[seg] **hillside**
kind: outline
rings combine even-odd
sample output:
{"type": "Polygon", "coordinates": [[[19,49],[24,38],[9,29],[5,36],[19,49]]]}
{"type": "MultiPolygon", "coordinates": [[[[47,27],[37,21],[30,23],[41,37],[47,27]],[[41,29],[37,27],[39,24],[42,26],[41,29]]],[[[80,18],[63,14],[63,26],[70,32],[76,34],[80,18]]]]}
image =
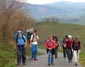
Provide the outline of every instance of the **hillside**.
{"type": "Polygon", "coordinates": [[[34,28],[38,28],[39,30],[40,42],[43,43],[44,43],[47,38],[49,34],[56,35],[58,36],[60,41],[62,42],[62,38],[67,34],[70,34],[74,37],[78,37],[82,43],[83,47],[83,50],[85,47],[84,43],[85,44],[84,38],[85,40],[85,26],[76,25],[70,24],[54,23],[40,23],[35,25],[34,24],[34,28]]]}
{"type": "MultiPolygon", "coordinates": [[[[56,35],[57,35],[60,41],[61,42],[62,42],[62,38],[67,34],[70,34],[74,37],[78,37],[82,44],[82,48],[80,56],[80,62],[82,66],[83,67],[85,67],[85,40],[84,42],[85,38],[85,26],[78,25],[74,24],[70,24],[56,23],[37,23],[39,24],[34,24],[34,26],[33,27],[38,29],[39,31],[40,43],[44,45],[45,45],[45,42],[49,34],[56,35]]],[[[40,45],[40,44],[39,43],[39,45],[40,45]]]]}
{"type": "MultiPolygon", "coordinates": [[[[60,41],[61,42],[62,42],[62,38],[67,34],[71,34],[73,37],[77,36],[80,40],[81,41],[83,46],[82,49],[81,60],[80,60],[82,64],[83,65],[84,65],[83,67],[85,66],[85,64],[84,66],[85,60],[84,61],[85,57],[84,59],[85,54],[85,50],[84,52],[85,47],[84,43],[85,44],[84,38],[85,40],[85,26],[71,24],[67,24],[57,23],[37,23],[31,26],[32,27],[39,30],[39,36],[40,40],[39,43],[40,41],[39,45],[43,44],[44,45],[47,38],[49,34],[56,35],[57,35],[60,41]]],[[[0,67],[3,67],[1,66],[6,67],[15,67],[15,63],[14,62],[16,55],[16,53],[14,52],[16,52],[14,48],[14,45],[10,45],[5,43],[1,43],[0,41],[0,67]]],[[[27,52],[29,55],[29,49],[27,46],[27,52]]]]}
{"type": "Polygon", "coordinates": [[[51,16],[58,17],[59,18],[61,22],[68,23],[84,24],[85,24],[84,21],[85,21],[84,17],[85,19],[85,2],[75,2],[77,3],[69,2],[64,1],[66,2],[59,1],[61,2],[56,2],[54,3],[41,5],[33,4],[26,3],[25,2],[24,7],[26,10],[27,14],[29,14],[29,12],[30,12],[32,16],[36,19],[39,19],[45,17],[53,17],[51,16]]]}

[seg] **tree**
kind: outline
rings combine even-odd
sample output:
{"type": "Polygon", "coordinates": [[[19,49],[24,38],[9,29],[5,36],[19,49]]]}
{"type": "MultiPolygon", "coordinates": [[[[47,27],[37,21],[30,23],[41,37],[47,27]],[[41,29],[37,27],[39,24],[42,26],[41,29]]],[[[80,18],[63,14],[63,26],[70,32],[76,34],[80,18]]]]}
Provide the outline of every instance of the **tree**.
{"type": "Polygon", "coordinates": [[[22,7],[23,5],[24,4],[19,2],[23,1],[27,1],[25,0],[16,0],[18,1],[14,0],[0,0],[0,38],[1,36],[0,40],[5,41],[6,41],[12,38],[13,34],[15,31],[15,30],[20,29],[21,29],[25,30],[28,26],[31,20],[31,22],[34,22],[33,18],[30,17],[30,14],[28,18],[27,16],[23,10],[22,7]]]}
{"type": "Polygon", "coordinates": [[[58,23],[59,22],[59,18],[55,17],[47,17],[43,19],[42,18],[42,22],[47,22],[58,23]]]}

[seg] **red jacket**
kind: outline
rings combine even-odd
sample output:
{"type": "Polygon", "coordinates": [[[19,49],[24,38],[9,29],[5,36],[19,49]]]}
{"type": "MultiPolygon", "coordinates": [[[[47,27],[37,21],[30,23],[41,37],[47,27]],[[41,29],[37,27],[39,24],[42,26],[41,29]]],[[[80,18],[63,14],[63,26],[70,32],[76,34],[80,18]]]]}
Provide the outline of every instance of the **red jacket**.
{"type": "Polygon", "coordinates": [[[66,43],[67,48],[68,47],[72,47],[72,40],[68,40],[66,43]]]}
{"type": "Polygon", "coordinates": [[[47,50],[48,48],[52,48],[52,49],[56,47],[56,43],[53,39],[52,41],[48,40],[47,39],[46,46],[47,50]]]}

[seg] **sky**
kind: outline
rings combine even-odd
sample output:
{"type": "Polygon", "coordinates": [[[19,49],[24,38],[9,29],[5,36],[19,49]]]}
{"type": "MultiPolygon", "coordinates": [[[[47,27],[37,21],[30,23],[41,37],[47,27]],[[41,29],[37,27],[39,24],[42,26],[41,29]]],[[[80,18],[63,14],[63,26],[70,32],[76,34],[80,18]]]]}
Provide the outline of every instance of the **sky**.
{"type": "Polygon", "coordinates": [[[76,2],[85,2],[85,0],[28,0],[25,2],[33,4],[44,4],[51,3],[59,1],[63,1],[76,2]]]}

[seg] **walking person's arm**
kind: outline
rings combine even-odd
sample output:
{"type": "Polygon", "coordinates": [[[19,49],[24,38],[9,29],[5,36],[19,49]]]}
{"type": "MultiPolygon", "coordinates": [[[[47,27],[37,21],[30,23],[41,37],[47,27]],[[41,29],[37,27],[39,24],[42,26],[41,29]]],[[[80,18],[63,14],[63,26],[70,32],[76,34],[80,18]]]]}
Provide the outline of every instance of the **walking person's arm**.
{"type": "Polygon", "coordinates": [[[15,42],[14,48],[17,49],[17,43],[15,42]]]}
{"type": "Polygon", "coordinates": [[[39,39],[38,35],[34,34],[34,38],[35,37],[38,42],[39,40],[39,39]]]}
{"type": "Polygon", "coordinates": [[[61,50],[61,46],[59,41],[57,41],[60,48],[61,50]]]}
{"type": "Polygon", "coordinates": [[[24,48],[26,48],[27,44],[27,39],[25,35],[24,37],[25,41],[24,44],[24,48]]]}
{"type": "Polygon", "coordinates": [[[32,47],[33,35],[34,37],[33,33],[30,38],[30,49],[32,47]]]}

